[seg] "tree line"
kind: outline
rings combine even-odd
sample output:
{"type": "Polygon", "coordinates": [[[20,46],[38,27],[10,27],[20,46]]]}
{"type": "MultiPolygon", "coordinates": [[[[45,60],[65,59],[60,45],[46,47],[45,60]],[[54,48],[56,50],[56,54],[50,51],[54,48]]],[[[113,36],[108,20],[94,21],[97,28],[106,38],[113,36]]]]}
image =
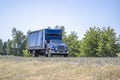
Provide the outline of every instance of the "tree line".
{"type": "MultiPolygon", "coordinates": [[[[120,52],[120,35],[118,36],[116,36],[116,34],[113,28],[109,27],[105,28],[104,26],[103,28],[97,27],[90,27],[88,31],[84,34],[84,37],[80,40],[79,41],[79,37],[78,37],[76,32],[74,31],[73,31],[68,35],[66,34],[65,27],[63,26],[56,26],[53,28],[58,29],[62,29],[63,31],[63,35],[62,33],[63,40],[67,45],[69,49],[69,56],[80,57],[84,56],[85,57],[115,57],[118,55],[116,54],[120,52]]],[[[22,31],[18,30],[15,28],[13,28],[12,31],[12,40],[8,39],[7,41],[3,42],[1,38],[0,41],[0,55],[6,55],[23,56],[31,56],[28,51],[28,46],[27,35],[24,35],[22,31]]],[[[52,27],[47,27],[50,28],[52,27]]]]}

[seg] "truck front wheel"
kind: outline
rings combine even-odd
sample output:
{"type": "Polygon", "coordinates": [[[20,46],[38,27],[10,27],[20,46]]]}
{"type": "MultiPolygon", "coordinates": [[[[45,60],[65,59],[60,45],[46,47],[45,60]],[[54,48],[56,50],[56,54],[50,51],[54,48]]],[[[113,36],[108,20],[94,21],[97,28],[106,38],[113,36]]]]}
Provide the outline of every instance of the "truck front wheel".
{"type": "Polygon", "coordinates": [[[68,57],[68,54],[65,54],[64,57],[68,57]]]}
{"type": "Polygon", "coordinates": [[[34,57],[38,57],[38,53],[36,51],[32,51],[32,56],[34,57]]]}
{"type": "Polygon", "coordinates": [[[35,53],[32,53],[32,56],[35,57],[35,53]]]}
{"type": "Polygon", "coordinates": [[[32,56],[35,57],[35,51],[32,51],[32,56]]]}
{"type": "Polygon", "coordinates": [[[47,53],[48,57],[52,57],[52,54],[50,52],[50,48],[48,51],[48,55],[47,53]]]}

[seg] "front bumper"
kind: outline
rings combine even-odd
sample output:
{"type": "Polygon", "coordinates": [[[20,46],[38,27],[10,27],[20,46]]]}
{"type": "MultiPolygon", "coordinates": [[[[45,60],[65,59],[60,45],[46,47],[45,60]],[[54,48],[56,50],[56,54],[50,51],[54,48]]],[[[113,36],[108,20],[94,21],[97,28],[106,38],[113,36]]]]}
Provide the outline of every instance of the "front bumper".
{"type": "Polygon", "coordinates": [[[60,55],[64,54],[68,54],[70,52],[68,51],[58,51],[50,50],[50,53],[53,54],[62,54],[60,55]]]}

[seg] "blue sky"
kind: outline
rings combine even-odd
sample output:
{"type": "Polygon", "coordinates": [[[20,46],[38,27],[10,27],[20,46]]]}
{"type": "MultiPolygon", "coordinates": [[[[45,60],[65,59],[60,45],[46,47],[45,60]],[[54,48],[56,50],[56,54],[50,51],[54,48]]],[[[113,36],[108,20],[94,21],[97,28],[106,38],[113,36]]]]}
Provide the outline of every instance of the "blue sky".
{"type": "Polygon", "coordinates": [[[8,39],[11,39],[11,35],[12,33],[11,31],[13,27],[14,27],[24,32],[24,34],[26,34],[28,30],[37,30],[46,28],[49,26],[54,27],[57,25],[61,26],[65,26],[65,27],[67,34],[70,34],[71,31],[75,31],[79,37],[80,40],[84,35],[85,33],[89,28],[90,27],[97,26],[103,28],[101,27],[106,27],[111,26],[112,29],[113,27],[118,36],[119,33],[120,35],[120,0],[0,0],[0,39],[1,37],[4,41],[8,39]]]}

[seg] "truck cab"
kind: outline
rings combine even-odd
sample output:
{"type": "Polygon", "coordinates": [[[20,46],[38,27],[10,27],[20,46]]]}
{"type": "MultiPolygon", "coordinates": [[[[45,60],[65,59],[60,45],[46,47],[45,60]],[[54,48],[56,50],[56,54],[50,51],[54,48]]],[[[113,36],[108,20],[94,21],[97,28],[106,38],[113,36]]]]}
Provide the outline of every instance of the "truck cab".
{"type": "Polygon", "coordinates": [[[52,41],[51,39],[47,45],[46,52],[46,56],[47,54],[49,58],[50,57],[53,55],[64,55],[66,58],[68,55],[68,48],[66,44],[61,40],[56,39],[52,39],[52,41]]]}

